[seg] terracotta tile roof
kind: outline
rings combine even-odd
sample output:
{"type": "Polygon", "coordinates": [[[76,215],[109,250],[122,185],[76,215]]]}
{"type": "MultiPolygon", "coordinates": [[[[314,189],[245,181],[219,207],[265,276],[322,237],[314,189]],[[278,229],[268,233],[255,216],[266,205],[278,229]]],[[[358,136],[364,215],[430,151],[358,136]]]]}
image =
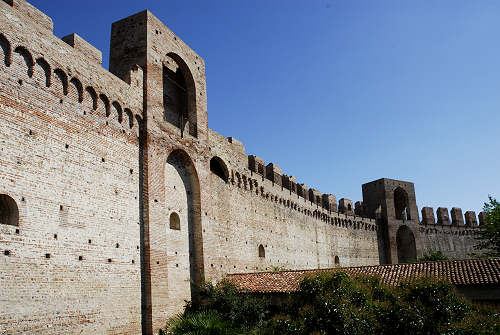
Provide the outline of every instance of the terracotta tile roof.
{"type": "Polygon", "coordinates": [[[366,275],[376,275],[381,277],[383,282],[390,285],[395,285],[404,279],[410,279],[422,276],[429,276],[448,279],[453,285],[472,285],[493,284],[500,285],[500,258],[491,258],[487,259],[476,259],[414,263],[336,268],[332,269],[310,270],[300,270],[273,272],[263,272],[257,273],[235,274],[228,275],[226,279],[233,283],[240,289],[245,291],[266,293],[279,292],[293,292],[298,290],[299,282],[307,275],[313,275],[322,272],[332,272],[341,270],[351,275],[363,274],[366,275]]]}

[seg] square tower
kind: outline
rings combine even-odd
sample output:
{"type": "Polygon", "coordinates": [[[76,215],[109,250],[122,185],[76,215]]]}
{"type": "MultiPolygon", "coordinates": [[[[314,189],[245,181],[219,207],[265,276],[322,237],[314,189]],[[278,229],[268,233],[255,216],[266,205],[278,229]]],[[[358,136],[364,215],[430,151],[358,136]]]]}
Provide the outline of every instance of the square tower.
{"type": "Polygon", "coordinates": [[[208,152],[208,136],[205,67],[203,59],[149,11],[143,11],[112,24],[110,54],[110,71],[125,81],[130,81],[128,69],[136,64],[143,69],[143,119],[139,131],[140,193],[141,262],[142,324],[144,334],[149,334],[163,326],[171,315],[170,306],[183,304],[185,300],[195,300],[196,288],[189,281],[200,284],[204,273],[203,243],[201,205],[209,203],[210,192],[208,152]],[[178,214],[181,230],[172,236],[168,223],[168,215],[178,214]],[[176,252],[173,256],[170,251],[175,247],[176,252]],[[173,260],[165,264],[167,258],[173,260]]]}
{"type": "Polygon", "coordinates": [[[379,237],[380,241],[379,245],[383,246],[380,252],[381,263],[402,263],[413,261],[422,256],[422,248],[420,238],[418,208],[416,203],[414,183],[384,178],[368,183],[362,185],[363,197],[363,202],[366,216],[376,219],[381,228],[379,237]]]}
{"type": "Polygon", "coordinates": [[[203,142],[206,138],[208,129],[207,122],[205,66],[203,59],[150,12],[146,10],[114,23],[111,30],[110,55],[110,72],[128,82],[127,74],[130,67],[136,64],[143,68],[145,74],[144,83],[144,114],[148,121],[148,131],[165,132],[183,138],[191,139],[195,142],[203,142]]]}

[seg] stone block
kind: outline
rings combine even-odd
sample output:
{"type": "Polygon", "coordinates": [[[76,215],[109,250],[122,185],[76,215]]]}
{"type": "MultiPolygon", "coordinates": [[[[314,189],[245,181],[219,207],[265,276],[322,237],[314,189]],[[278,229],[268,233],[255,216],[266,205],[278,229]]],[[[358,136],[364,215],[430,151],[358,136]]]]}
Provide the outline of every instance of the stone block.
{"type": "Polygon", "coordinates": [[[75,49],[79,51],[85,55],[90,61],[100,64],[102,64],[102,52],[93,46],[78,35],[74,33],[61,38],[62,40],[75,49]]]}
{"type": "Polygon", "coordinates": [[[422,215],[422,223],[428,225],[433,225],[437,222],[435,222],[435,218],[434,211],[432,207],[423,207],[421,211],[422,215]]]}
{"type": "Polygon", "coordinates": [[[282,184],[282,171],[278,166],[273,163],[269,163],[266,167],[266,178],[275,183],[281,186],[282,184]]]}
{"type": "Polygon", "coordinates": [[[450,225],[450,221],[448,209],[447,208],[439,207],[437,210],[437,219],[438,224],[443,225],[450,225]]]}
{"type": "Polygon", "coordinates": [[[470,227],[476,227],[478,224],[476,214],[474,211],[468,211],[466,212],[465,213],[465,221],[467,226],[470,227]]]}
{"type": "Polygon", "coordinates": [[[242,152],[240,153],[245,153],[245,149],[244,144],[240,141],[233,137],[229,137],[227,138],[228,142],[232,144],[234,149],[237,151],[242,152]]]}
{"type": "Polygon", "coordinates": [[[321,195],[322,197],[321,192],[315,189],[309,189],[309,201],[319,206],[323,205],[322,204],[321,195]]]}
{"type": "Polygon", "coordinates": [[[289,176],[290,187],[290,191],[293,193],[297,193],[297,182],[295,177],[293,176],[289,176]]]}
{"type": "Polygon", "coordinates": [[[353,201],[349,199],[345,198],[341,198],[339,201],[339,212],[345,214],[352,215],[354,214],[353,209],[353,201]]]}
{"type": "Polygon", "coordinates": [[[453,207],[451,210],[452,225],[456,226],[460,226],[464,225],[464,219],[462,211],[462,209],[460,208],[453,207]]]}
{"type": "Polygon", "coordinates": [[[254,155],[249,155],[248,158],[249,169],[255,173],[256,173],[264,177],[266,176],[266,168],[265,161],[259,157],[254,155]]]}
{"type": "Polygon", "coordinates": [[[306,200],[309,200],[309,190],[307,185],[305,184],[298,184],[297,187],[297,194],[302,197],[306,200]]]}
{"type": "Polygon", "coordinates": [[[483,212],[480,212],[478,216],[479,220],[479,225],[482,226],[487,224],[487,217],[486,213],[482,211],[483,212]]]}
{"type": "Polygon", "coordinates": [[[357,201],[355,204],[355,215],[358,216],[364,217],[365,216],[364,205],[362,201],[357,201]]]}
{"type": "Polygon", "coordinates": [[[323,194],[322,197],[323,204],[323,208],[327,209],[327,210],[336,212],[337,211],[337,207],[336,198],[334,195],[330,194],[323,194]]]}

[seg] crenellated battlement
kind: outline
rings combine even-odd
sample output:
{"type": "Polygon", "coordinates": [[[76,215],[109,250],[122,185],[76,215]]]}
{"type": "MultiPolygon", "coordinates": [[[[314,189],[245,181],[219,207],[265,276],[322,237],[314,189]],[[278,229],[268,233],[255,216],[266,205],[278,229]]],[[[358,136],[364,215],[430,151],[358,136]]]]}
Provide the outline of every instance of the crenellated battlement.
{"type": "MultiPolygon", "coordinates": [[[[434,215],[434,209],[431,207],[423,207],[421,211],[422,217],[421,224],[426,225],[436,225],[458,227],[466,226],[468,227],[477,228],[484,224],[484,220],[479,226],[478,221],[476,215],[474,211],[469,211],[465,212],[465,222],[464,220],[464,216],[461,208],[452,207],[451,212],[451,219],[447,208],[443,207],[439,207],[436,212],[437,218],[437,223],[434,215]]],[[[484,217],[484,213],[482,211],[479,215],[480,221],[484,217]]]]}
{"type": "Polygon", "coordinates": [[[297,194],[291,194],[291,192],[284,191],[279,185],[275,184],[268,180],[264,180],[260,182],[251,175],[249,176],[232,169],[228,185],[262,198],[276,205],[295,211],[302,214],[335,226],[359,230],[378,231],[378,227],[374,219],[354,215],[353,211],[347,210],[347,204],[352,202],[347,199],[340,199],[341,205],[346,207],[345,211],[336,211],[336,204],[334,195],[325,194],[321,196],[320,192],[313,189],[309,189],[310,195],[317,201],[311,201],[303,198],[299,198],[297,194]],[[326,208],[331,205],[331,209],[326,208]]]}
{"type": "MultiPolygon", "coordinates": [[[[280,186],[301,197],[306,201],[316,204],[329,211],[345,213],[352,215],[354,214],[352,200],[344,198],[340,199],[338,205],[334,194],[323,194],[317,189],[310,188],[305,184],[297,182],[295,177],[283,174],[282,169],[274,163],[270,163],[266,165],[263,159],[254,155],[248,155],[248,169],[253,173],[255,173],[277,185],[280,186]]],[[[365,214],[363,210],[359,209],[357,216],[362,216],[365,214]]]]}
{"type": "Polygon", "coordinates": [[[86,41],[75,33],[62,37],[62,40],[87,57],[89,61],[96,61],[94,62],[102,66],[102,52],[86,41]]]}
{"type": "MultiPolygon", "coordinates": [[[[228,172],[227,185],[232,186],[242,191],[246,191],[266,200],[275,205],[281,206],[319,220],[335,225],[346,227],[364,227],[368,230],[377,231],[375,219],[364,217],[364,211],[354,212],[353,203],[350,199],[343,198],[337,201],[334,194],[322,194],[319,190],[311,188],[304,184],[297,183],[295,177],[284,174],[279,166],[273,163],[268,164],[260,157],[253,155],[246,155],[243,144],[232,137],[225,137],[212,130],[210,132],[212,155],[219,158],[227,167],[228,172]],[[360,225],[355,224],[358,220],[360,225]]],[[[358,205],[364,206],[358,200],[358,205]]]]}
{"type": "Polygon", "coordinates": [[[19,16],[29,19],[38,29],[42,29],[46,30],[51,33],[53,33],[53,22],[51,18],[33,6],[25,0],[3,0],[3,2],[14,9],[21,14],[19,16]]]}
{"type": "Polygon", "coordinates": [[[77,35],[72,34],[60,39],[52,34],[52,20],[24,0],[0,1],[0,42],[3,60],[0,65],[4,71],[14,71],[11,78],[19,85],[33,85],[49,91],[61,104],[65,101],[81,105],[85,115],[89,115],[100,116],[104,122],[126,134],[138,136],[138,124],[142,119],[142,97],[143,73],[141,68],[137,66],[130,69],[128,76],[129,81],[125,82],[102,67],[102,53],[77,35]],[[47,29],[40,30],[41,26],[47,29]]]}

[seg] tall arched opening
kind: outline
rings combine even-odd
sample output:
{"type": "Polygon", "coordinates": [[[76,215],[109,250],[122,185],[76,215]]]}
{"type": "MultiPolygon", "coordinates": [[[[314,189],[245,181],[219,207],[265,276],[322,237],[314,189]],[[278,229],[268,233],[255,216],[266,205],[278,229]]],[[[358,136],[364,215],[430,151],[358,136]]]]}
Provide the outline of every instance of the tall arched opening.
{"type": "Polygon", "coordinates": [[[413,261],[417,259],[416,245],[414,235],[410,228],[404,225],[398,229],[396,236],[397,248],[398,259],[398,263],[407,263],[413,261]]]}
{"type": "Polygon", "coordinates": [[[194,165],[187,153],[181,150],[175,150],[167,157],[166,176],[166,184],[178,184],[175,190],[176,194],[166,194],[166,198],[171,198],[176,201],[180,201],[176,205],[179,207],[182,214],[180,220],[180,228],[182,231],[182,219],[187,221],[188,248],[189,250],[189,272],[191,283],[191,298],[193,302],[197,301],[197,297],[196,284],[201,284],[203,279],[204,272],[203,253],[203,241],[201,219],[201,211],[200,186],[198,176],[194,165]]]}
{"type": "Polygon", "coordinates": [[[399,187],[395,189],[394,194],[394,203],[395,215],[396,219],[401,220],[411,220],[411,217],[409,209],[409,201],[408,194],[405,190],[400,187],[399,187]]]}
{"type": "Polygon", "coordinates": [[[185,132],[194,137],[197,137],[197,120],[196,97],[194,80],[190,71],[186,63],[176,54],[170,53],[165,56],[163,64],[163,93],[164,115],[165,120],[181,130],[181,137],[184,137],[185,132]]]}

